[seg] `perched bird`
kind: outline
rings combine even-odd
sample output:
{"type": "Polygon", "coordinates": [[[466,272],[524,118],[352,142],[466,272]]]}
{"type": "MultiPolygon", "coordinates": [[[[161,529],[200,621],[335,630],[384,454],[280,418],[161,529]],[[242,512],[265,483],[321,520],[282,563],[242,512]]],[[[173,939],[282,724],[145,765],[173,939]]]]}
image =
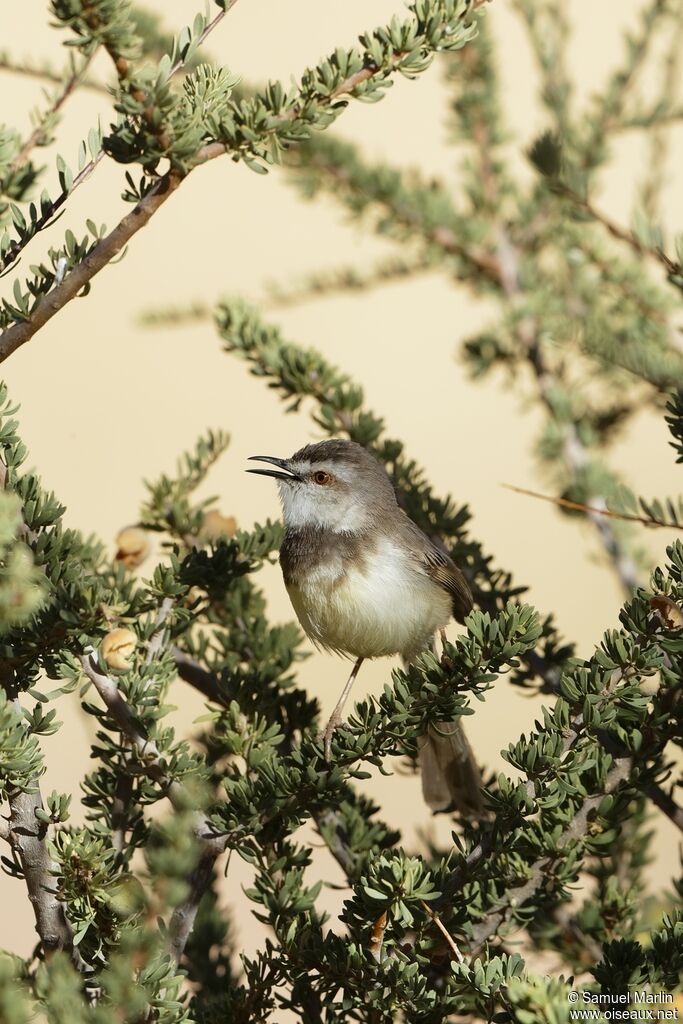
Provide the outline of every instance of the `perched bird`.
{"type": "MultiPolygon", "coordinates": [[[[316,646],[354,658],[354,667],[325,730],[325,754],[330,761],[332,735],[342,720],[342,711],[363,660],[399,654],[407,663],[433,644],[436,633],[442,633],[453,615],[461,623],[473,606],[472,594],[460,569],[409,518],[398,505],[394,488],[382,464],[362,446],[350,441],[335,439],[305,446],[288,459],[257,455],[251,459],[275,466],[248,471],[277,479],[285,527],[280,562],[287,591],[302,627],[316,646]]],[[[452,806],[474,815],[482,810],[479,771],[459,721],[431,726],[419,745],[424,797],[433,810],[452,806]]]]}

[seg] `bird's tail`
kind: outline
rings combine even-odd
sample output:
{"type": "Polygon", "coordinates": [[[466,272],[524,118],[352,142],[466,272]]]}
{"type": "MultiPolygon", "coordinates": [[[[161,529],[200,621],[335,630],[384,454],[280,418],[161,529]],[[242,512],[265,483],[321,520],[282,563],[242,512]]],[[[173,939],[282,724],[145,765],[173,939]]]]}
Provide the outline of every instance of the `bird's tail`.
{"type": "Polygon", "coordinates": [[[453,807],[463,814],[472,817],[481,817],[485,810],[481,792],[482,779],[475,757],[460,720],[452,722],[442,722],[429,726],[427,732],[420,738],[419,755],[423,796],[429,807],[435,811],[453,807]]]}

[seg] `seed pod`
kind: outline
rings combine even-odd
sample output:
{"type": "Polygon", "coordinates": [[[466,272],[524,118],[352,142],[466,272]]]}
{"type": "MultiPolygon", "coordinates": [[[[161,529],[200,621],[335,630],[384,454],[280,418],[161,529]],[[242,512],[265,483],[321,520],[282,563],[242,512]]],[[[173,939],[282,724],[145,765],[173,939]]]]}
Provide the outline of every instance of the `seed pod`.
{"type": "Polygon", "coordinates": [[[111,631],[103,638],[100,649],[104,660],[110,668],[123,671],[129,670],[132,664],[130,659],[134,652],[137,642],[137,637],[132,630],[125,628],[118,628],[111,631]]]}
{"type": "Polygon", "coordinates": [[[117,547],[116,560],[122,561],[125,566],[130,569],[138,567],[149,554],[150,546],[146,531],[139,527],[131,526],[120,531],[116,538],[117,547]]]}
{"type": "Polygon", "coordinates": [[[670,597],[659,594],[650,598],[650,604],[661,620],[665,628],[676,630],[683,628],[683,613],[678,605],[670,597]]]}
{"type": "Polygon", "coordinates": [[[219,539],[222,537],[230,538],[234,536],[237,528],[237,524],[235,518],[231,516],[224,516],[217,509],[213,509],[206,512],[203,517],[200,533],[201,539],[206,541],[219,539]]]}
{"type": "Polygon", "coordinates": [[[656,672],[652,675],[642,678],[639,684],[639,689],[642,694],[646,696],[654,696],[659,691],[662,682],[660,672],[656,672]]]}

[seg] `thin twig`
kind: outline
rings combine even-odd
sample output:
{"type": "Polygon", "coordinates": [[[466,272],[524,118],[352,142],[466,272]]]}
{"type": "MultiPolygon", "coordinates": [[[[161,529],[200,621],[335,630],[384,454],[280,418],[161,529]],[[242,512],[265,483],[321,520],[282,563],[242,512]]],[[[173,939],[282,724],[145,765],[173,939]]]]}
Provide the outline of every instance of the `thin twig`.
{"type": "Polygon", "coordinates": [[[182,807],[184,803],[180,784],[170,779],[163,768],[161,755],[155,742],[144,734],[140,729],[136,718],[130,706],[121,694],[115,681],[99,668],[94,648],[89,647],[81,657],[81,663],[86,676],[90,679],[112,718],[123,734],[129,740],[138,756],[146,774],[161,785],[172,802],[182,807]]]}
{"type": "Polygon", "coordinates": [[[442,934],[452,951],[458,963],[464,963],[465,959],[452,936],[445,927],[435,911],[424,901],[420,899],[420,904],[424,910],[442,934]]]}
{"type": "MultiPolygon", "coordinates": [[[[0,71],[5,71],[27,77],[39,79],[59,85],[63,84],[63,74],[55,69],[44,66],[33,66],[17,63],[7,52],[1,52],[0,57],[0,71]]],[[[108,95],[112,94],[108,86],[91,78],[85,78],[80,83],[80,87],[108,95]]]]}
{"type": "MultiPolygon", "coordinates": [[[[198,49],[204,42],[235,4],[238,0],[227,0],[223,9],[219,11],[209,23],[205,27],[198,39],[195,49],[198,49]]],[[[169,71],[168,79],[172,78],[182,67],[184,63],[183,59],[179,57],[169,71]]]]}
{"type": "Polygon", "coordinates": [[[500,485],[513,492],[543,500],[561,507],[590,514],[634,522],[650,527],[683,530],[683,525],[656,518],[612,511],[606,508],[601,508],[559,497],[545,494],[513,485],[504,483],[500,485]]]}
{"type": "MultiPolygon", "coordinates": [[[[16,260],[25,246],[33,238],[50,223],[69,197],[92,173],[104,157],[104,152],[102,148],[82,169],[75,177],[69,191],[64,191],[51,203],[47,205],[35,225],[35,229],[29,238],[23,243],[16,243],[7,250],[0,264],[0,269],[4,270],[16,260]]],[[[204,41],[209,34],[238,0],[227,0],[225,9],[219,12],[206,27],[200,38],[200,43],[204,41]]],[[[182,60],[178,60],[169,72],[167,82],[182,66],[182,60]]]]}
{"type": "MultiPolygon", "coordinates": [[[[0,363],[34,336],[66,303],[70,301],[112,260],[178,187],[186,176],[174,167],[162,176],[121,222],[95,246],[89,255],[79,264],[49,293],[42,299],[26,319],[11,326],[0,336],[0,363]]],[[[371,62],[358,72],[346,79],[326,97],[325,102],[329,103],[351,92],[360,84],[372,78],[381,69],[371,62]]],[[[211,142],[200,148],[192,162],[192,169],[229,151],[225,143],[211,142]]],[[[290,122],[300,115],[300,107],[296,104],[283,114],[271,120],[268,131],[274,132],[282,125],[290,122]]],[[[478,6],[486,0],[475,0],[474,6],[478,6]]],[[[440,229],[434,232],[435,238],[440,229]]]]}
{"type": "MultiPolygon", "coordinates": [[[[383,261],[367,271],[359,270],[351,266],[323,270],[304,279],[290,283],[266,282],[261,297],[256,299],[255,304],[260,308],[270,310],[285,308],[326,297],[370,290],[391,284],[396,281],[434,270],[434,263],[424,253],[412,259],[383,261]]],[[[139,324],[153,329],[166,326],[177,327],[186,323],[195,323],[209,319],[214,315],[215,305],[197,300],[185,306],[150,308],[142,311],[138,318],[139,324]]]]}
{"type": "Polygon", "coordinates": [[[663,266],[669,275],[680,275],[682,269],[680,264],[667,255],[661,247],[649,245],[637,237],[633,231],[621,225],[600,209],[588,198],[580,195],[564,184],[557,184],[555,187],[560,195],[570,201],[574,206],[588,214],[591,218],[603,226],[612,237],[627,244],[633,251],[642,256],[648,256],[657,261],[663,266]]]}
{"type": "Polygon", "coordinates": [[[49,293],[43,298],[27,319],[14,324],[0,335],[0,363],[34,336],[63,306],[77,296],[89,281],[120,252],[134,234],[144,227],[152,216],[177,188],[183,179],[177,171],[170,171],[163,175],[130,213],[124,217],[116,227],[96,245],[84,261],[79,264],[49,293]]]}
{"type": "Polygon", "coordinates": [[[128,830],[129,810],[133,792],[133,781],[131,775],[124,770],[126,766],[122,763],[116,782],[112,803],[111,815],[112,831],[112,847],[120,857],[126,848],[126,834],[128,830]]]}
{"type": "Polygon", "coordinates": [[[43,116],[43,123],[37,125],[21,146],[18,152],[9,165],[8,170],[10,175],[26,161],[30,152],[39,142],[45,131],[45,121],[59,112],[69,97],[82,82],[86,72],[97,50],[93,49],[83,62],[79,69],[73,68],[69,77],[64,84],[61,92],[57,94],[48,110],[43,116]]]}

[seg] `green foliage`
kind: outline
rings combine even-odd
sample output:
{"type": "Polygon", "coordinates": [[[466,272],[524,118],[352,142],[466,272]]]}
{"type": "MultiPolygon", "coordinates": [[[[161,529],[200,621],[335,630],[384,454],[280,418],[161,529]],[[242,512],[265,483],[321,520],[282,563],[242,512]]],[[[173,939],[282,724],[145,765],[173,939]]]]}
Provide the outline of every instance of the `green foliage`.
{"type": "MultiPolygon", "coordinates": [[[[567,1024],[572,975],[592,976],[595,993],[674,989],[683,965],[683,922],[670,900],[654,913],[641,899],[650,846],[650,802],[679,819],[671,747],[681,744],[683,542],[673,542],[644,589],[626,532],[599,514],[603,506],[641,518],[683,522],[680,499],[637,499],[608,466],[609,443],[636,412],[682,382],[681,357],[673,341],[668,288],[643,271],[643,258],[655,255],[677,286],[680,267],[663,252],[664,234],[656,220],[658,178],[643,185],[643,209],[633,231],[608,221],[593,201],[596,173],[608,161],[614,134],[638,122],[656,130],[678,114],[668,94],[647,109],[630,97],[641,68],[674,12],[668,3],[648,3],[619,67],[581,113],[565,65],[567,18],[560,0],[515,0],[539,67],[544,130],[523,145],[538,176],[518,176],[510,156],[493,33],[465,0],[414,0],[405,19],[395,19],[305,71],[294,86],[239,87],[235,75],[198,58],[199,47],[230,5],[223,2],[172,39],[154,17],[114,0],[53,0],[51,11],[79,58],[53,77],[59,88],[25,140],[8,125],[0,130],[0,272],[9,270],[103,158],[141,166],[142,176],[125,175],[133,222],[204,160],[221,152],[259,172],[279,162],[309,200],[326,190],[363,224],[407,250],[372,268],[323,268],[300,286],[272,288],[281,303],[440,270],[486,299],[495,319],[461,344],[462,356],[475,379],[498,370],[541,410],[537,457],[560,496],[589,506],[586,513],[628,595],[617,624],[582,658],[560,638],[551,617],[520,601],[525,589],[484,550],[467,507],[435,491],[402,442],[386,436],[384,420],[367,407],[362,387],[317,352],[285,340],[279,329],[238,298],[221,302],[214,319],[223,344],[281,397],[288,412],[307,410],[321,436],[345,436],[372,450],[387,468],[401,506],[463,568],[477,603],[458,637],[392,672],[381,691],[356,703],[325,753],[317,702],[297,685],[298,664],[306,655],[297,625],[272,622],[257,576],[280,546],[282,527],[271,521],[245,529],[196,491],[229,443],[225,432],[208,431],[168,474],[149,482],[136,529],[160,535],[161,560],[149,569],[108,556],[102,543],[68,527],[65,509],[24,466],[27,456],[4,384],[0,389],[0,836],[3,868],[27,892],[40,941],[33,958],[0,954],[0,1021],[19,1024],[36,1019],[73,1024],[258,1022],[288,1011],[305,1022],[490,1020],[520,1024],[567,1024]],[[542,691],[549,700],[527,731],[502,751],[510,772],[485,772],[485,814],[477,822],[452,812],[452,840],[411,845],[362,789],[375,772],[415,771],[423,736],[465,717],[505,682],[542,691]],[[374,103],[396,75],[422,75],[438,53],[449,93],[451,141],[462,150],[458,193],[417,173],[369,163],[359,148],[325,133],[353,98],[374,103]],[[93,130],[79,149],[77,173],[58,157],[59,194],[30,199],[39,175],[30,155],[54,133],[60,109],[102,47],[116,70],[111,130],[93,130]],[[57,701],[74,701],[93,723],[90,770],[80,782],[82,815],[71,793],[40,793],[51,736],[59,730],[57,701]],[[249,910],[269,931],[259,950],[239,958],[219,880],[234,854],[246,862],[249,910]],[[178,734],[171,723],[173,690],[182,683],[195,687],[208,703],[198,728],[178,734]],[[329,855],[346,894],[341,915],[330,919],[321,908],[329,855]],[[538,949],[554,953],[556,977],[531,970],[538,949]],[[327,849],[314,867],[310,829],[327,849]]],[[[3,338],[59,305],[73,275],[97,263],[111,236],[90,218],[80,240],[72,231],[1,300],[3,338]]],[[[679,462],[683,459],[683,392],[674,392],[666,416],[679,462]]],[[[663,88],[667,94],[677,59],[670,48],[663,88]]]]}
{"type": "Polygon", "coordinates": [[[5,797],[14,790],[31,791],[35,780],[44,772],[44,764],[38,743],[34,735],[27,731],[22,721],[21,710],[3,691],[0,695],[0,793],[5,797]]]}

